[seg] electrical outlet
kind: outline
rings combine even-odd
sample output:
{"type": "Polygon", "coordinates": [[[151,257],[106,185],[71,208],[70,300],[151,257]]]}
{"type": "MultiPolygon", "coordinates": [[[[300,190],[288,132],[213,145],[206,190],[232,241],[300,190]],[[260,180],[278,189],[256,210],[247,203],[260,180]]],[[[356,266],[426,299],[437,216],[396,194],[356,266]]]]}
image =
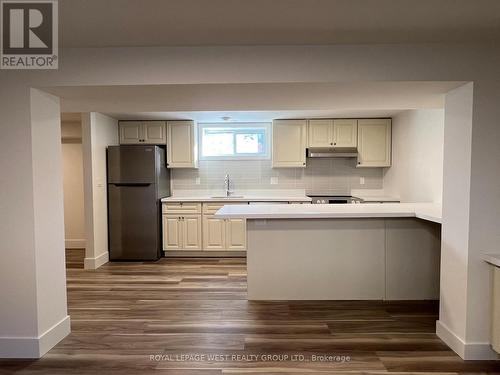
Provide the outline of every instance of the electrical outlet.
{"type": "Polygon", "coordinates": [[[365,178],[364,177],[360,177],[360,185],[364,185],[365,183],[365,178]]]}
{"type": "Polygon", "coordinates": [[[200,185],[201,181],[200,177],[197,177],[195,180],[195,184],[198,185],[200,185]]]}
{"type": "Polygon", "coordinates": [[[275,185],[278,184],[278,177],[271,177],[270,179],[270,183],[271,185],[275,185]]]}

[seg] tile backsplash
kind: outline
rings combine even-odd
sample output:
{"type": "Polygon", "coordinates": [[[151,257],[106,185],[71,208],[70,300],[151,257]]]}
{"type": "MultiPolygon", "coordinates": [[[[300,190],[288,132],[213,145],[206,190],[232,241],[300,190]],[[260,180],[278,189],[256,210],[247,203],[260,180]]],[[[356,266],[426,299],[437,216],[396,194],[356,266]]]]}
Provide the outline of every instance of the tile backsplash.
{"type": "Polygon", "coordinates": [[[199,161],[199,169],[171,169],[173,190],[199,190],[222,191],[224,187],[224,177],[226,173],[230,175],[232,190],[272,189],[304,189],[309,192],[340,194],[350,194],[351,189],[383,189],[383,168],[356,168],[356,158],[329,158],[317,159],[307,159],[307,168],[271,168],[271,160],[219,161],[199,161]],[[364,178],[364,185],[360,184],[360,177],[364,178]],[[199,177],[199,184],[195,183],[199,177]]]}

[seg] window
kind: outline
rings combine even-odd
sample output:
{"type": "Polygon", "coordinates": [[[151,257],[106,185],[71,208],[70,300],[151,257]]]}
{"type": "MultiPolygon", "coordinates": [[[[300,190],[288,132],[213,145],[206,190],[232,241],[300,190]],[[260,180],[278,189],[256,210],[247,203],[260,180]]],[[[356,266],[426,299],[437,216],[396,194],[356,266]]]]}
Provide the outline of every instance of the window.
{"type": "Polygon", "coordinates": [[[199,123],[200,160],[233,160],[256,159],[269,159],[270,131],[270,123],[199,123]]]}

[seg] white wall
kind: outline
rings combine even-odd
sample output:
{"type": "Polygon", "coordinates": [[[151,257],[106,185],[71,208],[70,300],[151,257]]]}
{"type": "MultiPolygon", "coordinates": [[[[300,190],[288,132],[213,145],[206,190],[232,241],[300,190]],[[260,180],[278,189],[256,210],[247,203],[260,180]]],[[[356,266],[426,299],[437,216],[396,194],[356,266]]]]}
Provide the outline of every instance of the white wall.
{"type": "Polygon", "coordinates": [[[385,170],[383,185],[385,194],[398,197],[404,202],[442,202],[443,166],[444,120],[444,110],[436,109],[407,110],[394,116],[392,124],[392,166],[385,170]]]}
{"type": "Polygon", "coordinates": [[[65,248],[85,248],[85,231],[84,208],[83,169],[81,122],[63,122],[61,130],[62,132],[62,150],[63,172],[64,206],[65,244],[65,248]]]}
{"type": "Polygon", "coordinates": [[[118,121],[112,118],[99,113],[92,112],[82,114],[83,147],[84,169],[85,218],[86,246],[84,265],[85,269],[96,269],[109,260],[108,245],[107,212],[106,157],[106,148],[110,145],[117,145],[119,141],[118,136],[118,121]]]}
{"type": "Polygon", "coordinates": [[[0,226],[1,249],[0,276],[1,293],[0,324],[0,357],[40,357],[70,332],[69,318],[67,314],[65,264],[63,225],[63,198],[62,184],[59,99],[38,90],[9,91],[8,98],[2,95],[2,110],[9,113],[7,119],[15,125],[11,127],[2,121],[0,143],[0,165],[2,172],[0,202],[1,221],[0,226]],[[26,122],[26,116],[31,120],[26,122]]]}
{"type": "MultiPolygon", "coordinates": [[[[438,334],[442,337],[447,338],[447,343],[454,346],[461,356],[466,355],[462,343],[466,342],[467,326],[466,322],[468,282],[467,282],[469,243],[470,176],[471,168],[472,110],[473,84],[468,85],[454,90],[446,96],[445,125],[445,138],[443,216],[446,221],[442,228],[441,285],[441,291],[440,318],[438,324],[438,334]]],[[[490,305],[486,298],[481,304],[490,305]]]]}
{"type": "Polygon", "coordinates": [[[232,189],[239,191],[253,189],[299,189],[327,194],[349,195],[352,189],[357,189],[361,192],[365,189],[381,189],[383,185],[383,173],[382,168],[356,168],[356,160],[352,158],[315,159],[311,158],[307,160],[307,168],[272,168],[271,160],[246,160],[240,161],[236,160],[224,161],[199,161],[199,169],[173,169],[171,173],[173,193],[180,190],[209,190],[215,195],[223,193],[223,183],[225,174],[229,174],[231,178],[232,189]],[[360,185],[360,177],[365,178],[365,185],[360,185]],[[276,184],[271,184],[271,177],[277,178],[276,184]],[[199,178],[199,184],[195,183],[199,178]]]}

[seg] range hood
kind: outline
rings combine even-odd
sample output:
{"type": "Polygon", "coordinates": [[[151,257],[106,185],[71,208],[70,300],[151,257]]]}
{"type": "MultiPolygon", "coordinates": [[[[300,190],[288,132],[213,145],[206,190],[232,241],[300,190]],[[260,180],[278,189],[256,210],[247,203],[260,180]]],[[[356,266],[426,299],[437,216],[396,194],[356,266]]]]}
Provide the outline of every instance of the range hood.
{"type": "Polygon", "coordinates": [[[351,158],[358,157],[358,152],[356,147],[340,147],[336,148],[307,148],[307,157],[312,158],[334,158],[338,157],[351,158]]]}

